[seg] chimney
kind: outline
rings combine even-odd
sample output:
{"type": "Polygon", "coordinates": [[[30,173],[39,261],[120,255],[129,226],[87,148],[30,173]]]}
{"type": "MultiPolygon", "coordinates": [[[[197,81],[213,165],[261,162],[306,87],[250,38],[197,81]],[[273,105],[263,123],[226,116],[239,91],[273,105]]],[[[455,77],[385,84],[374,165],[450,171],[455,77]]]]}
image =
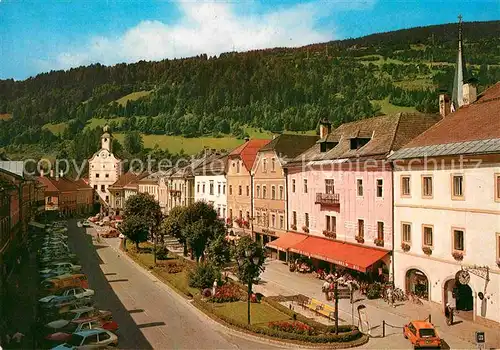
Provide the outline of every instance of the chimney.
{"type": "Polygon", "coordinates": [[[440,94],[439,97],[439,110],[440,114],[443,118],[450,114],[451,110],[451,105],[449,96],[446,94],[440,94]]]}
{"type": "Polygon", "coordinates": [[[54,176],[54,171],[52,168],[50,171],[50,177],[53,178],[54,176]]]}
{"type": "Polygon", "coordinates": [[[463,105],[465,106],[474,103],[477,99],[477,90],[475,84],[469,82],[463,85],[463,105]]]}
{"type": "Polygon", "coordinates": [[[331,123],[328,119],[324,118],[325,119],[320,120],[320,139],[324,139],[331,131],[331,123]]]}

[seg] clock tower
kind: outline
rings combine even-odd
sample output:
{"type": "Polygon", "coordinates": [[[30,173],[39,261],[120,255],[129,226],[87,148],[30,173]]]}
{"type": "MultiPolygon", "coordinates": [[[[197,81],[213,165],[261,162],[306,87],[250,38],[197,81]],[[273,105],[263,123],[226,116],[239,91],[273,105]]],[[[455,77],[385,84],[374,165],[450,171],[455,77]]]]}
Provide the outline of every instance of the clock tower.
{"type": "Polygon", "coordinates": [[[101,210],[110,214],[111,194],[108,189],[108,188],[118,180],[122,173],[122,161],[115,156],[112,152],[112,142],[113,138],[107,125],[103,129],[103,133],[101,137],[101,147],[89,160],[89,183],[93,188],[95,192],[95,197],[101,204],[101,210]]]}

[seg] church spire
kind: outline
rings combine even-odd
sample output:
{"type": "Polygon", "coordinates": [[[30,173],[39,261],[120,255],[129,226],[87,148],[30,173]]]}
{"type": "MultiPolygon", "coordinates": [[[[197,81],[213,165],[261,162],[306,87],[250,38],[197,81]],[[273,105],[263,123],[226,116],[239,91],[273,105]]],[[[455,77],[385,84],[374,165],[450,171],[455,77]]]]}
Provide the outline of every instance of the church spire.
{"type": "Polygon", "coordinates": [[[467,81],[468,75],[467,77],[466,63],[464,59],[463,50],[462,27],[462,14],[457,17],[459,21],[458,26],[458,52],[456,65],[455,70],[453,86],[451,110],[454,111],[461,107],[464,103],[463,102],[463,86],[465,81],[467,81]]]}

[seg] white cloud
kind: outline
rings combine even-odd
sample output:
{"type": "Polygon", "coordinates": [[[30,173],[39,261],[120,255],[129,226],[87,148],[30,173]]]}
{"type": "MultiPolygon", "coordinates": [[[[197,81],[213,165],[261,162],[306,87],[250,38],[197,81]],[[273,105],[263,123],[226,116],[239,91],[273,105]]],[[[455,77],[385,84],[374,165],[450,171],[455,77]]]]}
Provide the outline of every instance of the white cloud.
{"type": "Polygon", "coordinates": [[[276,47],[293,47],[335,39],[334,28],[317,28],[317,21],[326,17],[334,11],[365,8],[371,6],[374,0],[354,0],[350,2],[343,0],[329,0],[293,5],[263,14],[237,14],[233,4],[212,2],[179,2],[178,6],[183,16],[176,24],[168,24],[158,21],[144,20],[118,38],[106,37],[93,37],[86,47],[57,54],[53,64],[57,70],[98,62],[108,65],[123,62],[135,62],[139,60],[155,60],[184,57],[205,53],[210,56],[234,50],[239,51],[276,47]]]}

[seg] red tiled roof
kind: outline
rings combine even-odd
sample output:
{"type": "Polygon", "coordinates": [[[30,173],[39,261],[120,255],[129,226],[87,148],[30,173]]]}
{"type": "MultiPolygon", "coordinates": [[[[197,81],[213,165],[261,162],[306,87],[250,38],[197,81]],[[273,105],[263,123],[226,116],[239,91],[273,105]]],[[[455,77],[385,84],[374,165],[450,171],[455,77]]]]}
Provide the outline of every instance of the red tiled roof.
{"type": "Polygon", "coordinates": [[[390,252],[373,248],[358,246],[353,244],[330,240],[317,237],[310,236],[291,247],[289,250],[297,253],[336,264],[352,269],[357,270],[365,273],[368,268],[390,252]]]}
{"type": "Polygon", "coordinates": [[[109,186],[112,188],[121,187],[123,187],[129,185],[134,185],[139,180],[148,175],[147,171],[140,174],[137,174],[133,172],[130,171],[120,176],[116,182],[109,186]]]}
{"type": "Polygon", "coordinates": [[[292,232],[287,232],[286,234],[282,236],[277,239],[266,244],[267,247],[270,247],[275,249],[280,250],[286,251],[287,250],[291,247],[299,243],[307,238],[309,236],[301,234],[292,232]]]}
{"type": "Polygon", "coordinates": [[[84,179],[80,178],[80,179],[75,181],[75,182],[79,189],[92,189],[92,188],[84,179]]]}
{"type": "Polygon", "coordinates": [[[76,191],[80,188],[84,187],[76,181],[71,180],[64,177],[55,178],[45,177],[38,177],[37,180],[46,186],[45,192],[67,192],[76,191]]]}
{"type": "Polygon", "coordinates": [[[500,139],[500,81],[483,93],[476,102],[468,106],[463,106],[455,112],[449,115],[407,144],[404,148],[409,148],[445,144],[462,142],[479,140],[496,139],[500,139]]]}
{"type": "Polygon", "coordinates": [[[267,139],[254,139],[246,142],[237,148],[232,151],[229,155],[230,158],[238,156],[242,159],[245,166],[249,172],[252,167],[255,160],[257,154],[260,149],[271,141],[267,139]]]}

